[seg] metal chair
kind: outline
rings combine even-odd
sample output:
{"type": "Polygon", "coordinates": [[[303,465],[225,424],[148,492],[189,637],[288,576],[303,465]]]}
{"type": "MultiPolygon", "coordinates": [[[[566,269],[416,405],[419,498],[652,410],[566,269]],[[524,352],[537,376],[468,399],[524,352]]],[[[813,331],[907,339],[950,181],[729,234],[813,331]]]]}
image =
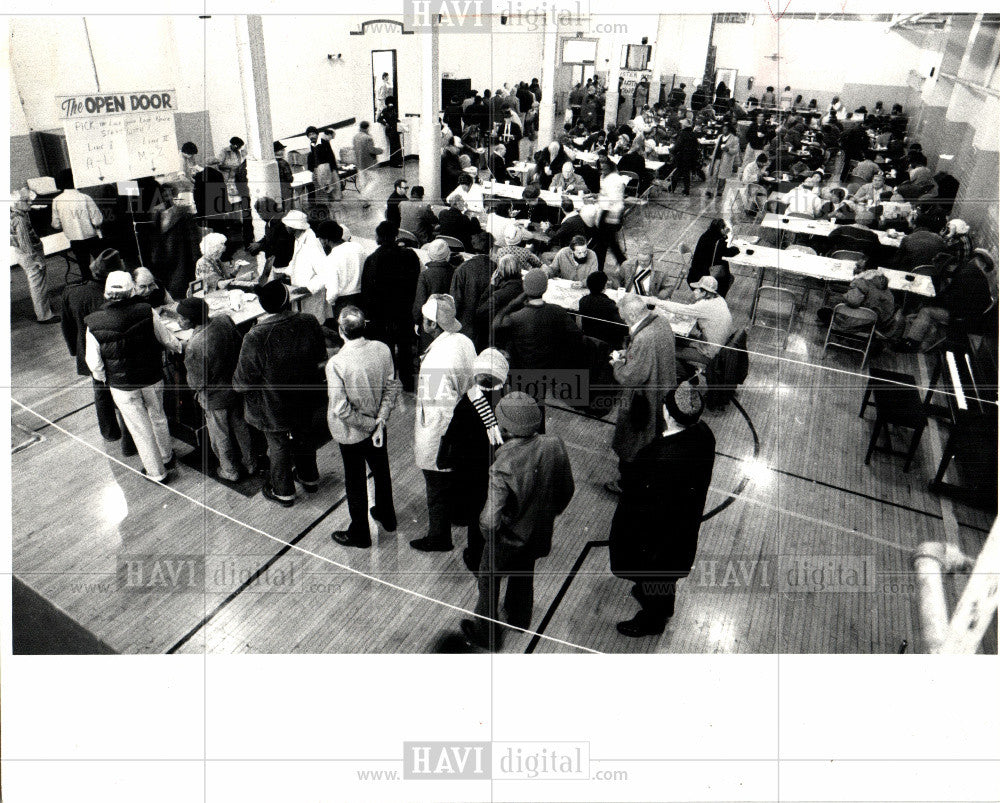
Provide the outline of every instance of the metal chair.
{"type": "Polygon", "coordinates": [[[405,229],[399,229],[397,235],[397,243],[401,244],[407,247],[419,248],[420,244],[418,239],[415,234],[405,229]]]}
{"type": "Polygon", "coordinates": [[[796,293],[788,289],[764,284],[758,291],[751,321],[751,327],[759,327],[784,332],[783,349],[787,348],[788,338],[794,325],[799,307],[799,298],[796,293]],[[787,326],[780,325],[781,321],[787,316],[787,326]],[[772,321],[763,323],[759,322],[761,318],[772,321]]]}
{"type": "Polygon", "coordinates": [[[774,199],[768,199],[764,204],[764,213],[784,214],[788,207],[787,203],[774,199]]]}
{"type": "Polygon", "coordinates": [[[783,250],[792,251],[810,255],[816,255],[817,253],[814,249],[808,246],[795,244],[790,244],[783,250]]]}
{"type": "Polygon", "coordinates": [[[849,260],[858,263],[867,262],[867,256],[863,252],[850,250],[837,250],[830,254],[830,259],[843,260],[849,260]]]}
{"type": "Polygon", "coordinates": [[[825,359],[827,348],[831,346],[863,354],[861,368],[866,364],[872,341],[874,336],[877,319],[876,311],[863,307],[856,308],[840,302],[834,309],[830,321],[821,357],[825,359]]]}

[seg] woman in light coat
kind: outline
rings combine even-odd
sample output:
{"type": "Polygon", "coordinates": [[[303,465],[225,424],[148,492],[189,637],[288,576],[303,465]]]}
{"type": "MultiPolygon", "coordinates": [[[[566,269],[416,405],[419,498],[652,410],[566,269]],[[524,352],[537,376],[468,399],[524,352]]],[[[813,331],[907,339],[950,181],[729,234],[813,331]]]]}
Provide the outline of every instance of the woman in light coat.
{"type": "MultiPolygon", "coordinates": [[[[726,182],[733,175],[737,158],[740,152],[739,136],[732,123],[727,123],[716,147],[715,159],[712,172],[714,179],[714,197],[720,197],[724,194],[726,182]]],[[[708,189],[705,194],[710,198],[713,194],[713,189],[708,189]]]]}

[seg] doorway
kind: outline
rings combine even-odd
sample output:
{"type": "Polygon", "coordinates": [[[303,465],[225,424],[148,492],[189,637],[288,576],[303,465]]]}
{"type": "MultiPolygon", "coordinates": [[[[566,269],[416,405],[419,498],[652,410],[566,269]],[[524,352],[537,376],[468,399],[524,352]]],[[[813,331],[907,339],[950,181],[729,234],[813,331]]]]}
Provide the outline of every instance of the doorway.
{"type": "Polygon", "coordinates": [[[402,107],[398,93],[397,72],[397,50],[375,50],[371,51],[372,65],[372,77],[373,121],[376,120],[384,105],[384,99],[388,95],[395,97],[395,103],[397,111],[402,107]]]}

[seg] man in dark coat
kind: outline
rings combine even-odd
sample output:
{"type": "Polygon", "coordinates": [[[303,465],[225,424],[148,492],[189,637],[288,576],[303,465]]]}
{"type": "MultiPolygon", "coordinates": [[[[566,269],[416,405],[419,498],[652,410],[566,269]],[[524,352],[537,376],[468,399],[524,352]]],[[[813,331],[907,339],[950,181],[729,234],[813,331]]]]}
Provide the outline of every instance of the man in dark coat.
{"type": "Polygon", "coordinates": [[[111,249],[106,249],[94,259],[91,265],[92,278],[80,284],[66,285],[61,302],[61,327],[70,355],[76,358],[77,375],[91,377],[94,389],[95,409],[100,433],[105,441],[121,441],[122,456],[131,456],[137,454],[134,442],[115,405],[106,382],[94,379],[86,362],[86,326],[83,319],[104,305],[104,284],[110,271],[124,271],[124,266],[118,251],[111,249]]]}
{"type": "Polygon", "coordinates": [[[263,252],[266,258],[274,258],[273,268],[288,268],[294,252],[295,237],[288,230],[282,221],[283,211],[274,199],[264,196],[255,201],[255,208],[258,214],[265,223],[264,235],[261,240],[253,243],[247,248],[248,253],[255,255],[263,252]]]}
{"type": "Polygon", "coordinates": [[[398,127],[399,119],[398,110],[396,106],[396,100],[394,96],[390,95],[385,98],[385,105],[375,121],[383,125],[386,137],[389,144],[389,163],[391,167],[401,168],[403,164],[403,155],[400,135],[398,127]]]}
{"type": "Polygon", "coordinates": [[[942,237],[934,231],[931,222],[926,214],[920,214],[914,224],[914,230],[903,238],[900,243],[892,267],[897,270],[908,271],[920,266],[933,265],[935,257],[945,249],[945,243],[942,237]]]}
{"type": "Polygon", "coordinates": [[[586,284],[589,293],[579,300],[579,308],[583,333],[588,336],[601,340],[614,349],[619,349],[628,330],[621,317],[615,302],[604,293],[608,279],[607,275],[600,270],[587,275],[586,284]]]}
{"type": "Polygon", "coordinates": [[[501,646],[502,634],[495,626],[498,615],[500,583],[506,577],[504,608],[509,624],[522,629],[530,628],[533,605],[534,562],[550,553],[555,518],[567,508],[575,490],[570,462],[563,441],[557,436],[539,434],[541,414],[532,397],[522,392],[511,392],[499,401],[495,415],[504,441],[490,469],[487,501],[480,518],[485,545],[479,571],[479,595],[475,609],[478,619],[461,621],[462,632],[470,642],[485,649],[496,650],[501,646]]]}
{"type": "Polygon", "coordinates": [[[397,179],[394,185],[393,191],[387,199],[386,206],[385,219],[396,224],[398,228],[400,224],[400,205],[407,200],[407,196],[408,182],[404,179],[397,179]]]}
{"type": "Polygon", "coordinates": [[[152,242],[151,269],[160,286],[177,298],[186,294],[188,283],[194,279],[196,263],[200,254],[199,247],[200,238],[194,222],[194,213],[186,206],[175,204],[175,196],[178,188],[168,183],[160,187],[161,203],[152,209],[152,218],[156,231],[152,242]]]}
{"type": "Polygon", "coordinates": [[[471,237],[482,230],[478,218],[468,216],[465,212],[466,208],[466,201],[459,195],[453,195],[448,207],[442,210],[438,216],[439,227],[438,232],[439,236],[446,236],[456,238],[462,242],[464,250],[471,250],[471,237]]]}
{"type": "Polygon", "coordinates": [[[557,226],[548,230],[549,241],[548,246],[550,251],[569,246],[574,236],[580,235],[589,241],[594,237],[596,232],[587,226],[580,213],[576,208],[572,199],[564,197],[561,202],[561,212],[565,215],[557,226]]]}
{"type": "Polygon", "coordinates": [[[419,274],[412,309],[412,317],[415,326],[422,326],[419,341],[419,354],[424,352],[433,338],[422,329],[423,316],[422,308],[427,300],[434,294],[448,294],[450,289],[455,268],[450,262],[451,250],[447,242],[440,239],[432,240],[423,250],[430,257],[419,274]]]}
{"type": "Polygon", "coordinates": [[[478,355],[473,364],[474,384],[457,403],[447,430],[442,438],[438,458],[439,467],[453,471],[455,503],[451,518],[453,524],[468,526],[467,545],[463,553],[463,560],[467,568],[475,574],[479,571],[484,545],[479,519],[487,497],[489,474],[495,451],[504,442],[493,414],[508,373],[508,363],[502,352],[488,347],[478,355]]]}
{"type": "Polygon", "coordinates": [[[495,181],[499,183],[520,183],[515,180],[513,180],[507,169],[506,153],[507,153],[505,144],[497,143],[487,157],[487,169],[495,181]]]}
{"type": "Polygon", "coordinates": [[[622,494],[611,525],[610,542],[611,571],[617,576],[635,583],[631,593],[642,607],[634,618],[617,624],[618,633],[631,637],[661,634],[674,611],[677,580],[689,576],[695,558],[701,521],[714,466],[715,438],[709,427],[699,420],[704,405],[699,391],[686,381],[668,395],[662,412],[666,425],[665,432],[639,451],[635,459],[626,466],[622,479],[622,494]]]}
{"type": "Polygon", "coordinates": [[[441,149],[441,199],[446,199],[458,186],[459,179],[464,173],[459,156],[459,150],[455,145],[450,145],[441,149]]]}
{"type": "Polygon", "coordinates": [[[265,497],[285,507],[292,507],[295,497],[295,481],[309,494],[318,491],[319,475],[316,460],[316,441],[312,423],[315,415],[326,406],[326,384],[323,369],[327,356],[324,337],[319,323],[313,315],[291,312],[289,292],[286,285],[277,280],[264,284],[257,292],[264,314],[254,325],[244,339],[233,381],[233,388],[244,397],[247,421],[266,436],[270,470],[269,477],[261,491],[265,497]]]}
{"type": "Polygon", "coordinates": [[[487,232],[479,232],[471,238],[474,255],[464,260],[455,270],[452,276],[450,288],[440,291],[451,295],[455,301],[457,318],[462,325],[462,331],[471,337],[475,329],[476,309],[480,298],[489,285],[496,266],[490,258],[491,238],[487,232]]]}
{"type": "Polygon", "coordinates": [[[678,182],[682,182],[684,186],[683,195],[689,195],[690,191],[691,173],[698,170],[701,156],[700,145],[689,120],[685,119],[681,122],[682,127],[674,144],[671,154],[673,158],[674,170],[670,185],[670,192],[674,191],[678,182]]]}
{"type": "Polygon", "coordinates": [[[256,474],[257,468],[250,431],[244,418],[242,398],[233,390],[232,380],[239,358],[243,339],[232,319],[225,313],[209,318],[209,306],[202,297],[183,298],[177,305],[177,313],[185,327],[194,330],[185,350],[184,360],[188,383],[204,411],[210,444],[219,462],[217,473],[220,478],[232,482],[239,481],[241,464],[249,475],[256,474]]]}
{"type": "Polygon", "coordinates": [[[412,249],[400,247],[396,241],[398,227],[389,221],[383,221],[376,229],[377,249],[365,261],[362,272],[362,291],[363,305],[369,324],[369,336],[387,344],[392,352],[396,370],[404,390],[410,392],[414,390],[414,361],[413,346],[415,337],[412,310],[420,268],[419,258],[412,249]]]}

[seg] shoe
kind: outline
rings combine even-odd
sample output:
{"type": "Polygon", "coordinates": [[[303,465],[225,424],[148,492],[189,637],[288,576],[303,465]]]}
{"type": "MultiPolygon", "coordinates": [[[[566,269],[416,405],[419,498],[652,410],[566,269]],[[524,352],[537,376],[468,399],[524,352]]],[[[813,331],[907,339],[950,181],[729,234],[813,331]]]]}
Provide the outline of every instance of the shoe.
{"type": "Polygon", "coordinates": [[[395,534],[397,525],[394,519],[391,527],[379,517],[376,513],[376,508],[372,507],[369,512],[371,516],[385,533],[390,534],[395,534]]]}
{"type": "Polygon", "coordinates": [[[479,571],[480,561],[473,562],[472,556],[468,548],[463,550],[462,555],[463,563],[471,573],[478,574],[479,571]]]}
{"type": "Polygon", "coordinates": [[[153,482],[165,485],[169,483],[170,479],[169,471],[164,474],[162,478],[154,478],[149,476],[144,468],[140,471],[146,478],[153,482]]]}
{"type": "Polygon", "coordinates": [[[611,493],[618,495],[622,494],[622,490],[618,480],[613,480],[604,484],[604,488],[611,493]]]}
{"type": "Polygon", "coordinates": [[[121,453],[123,457],[132,457],[137,455],[138,451],[133,442],[131,447],[125,447],[125,441],[122,437],[121,453]]]}
{"type": "Polygon", "coordinates": [[[54,316],[44,320],[43,319],[36,322],[43,325],[54,324],[59,323],[61,319],[60,316],[54,316]]]}
{"type": "Polygon", "coordinates": [[[657,626],[650,623],[639,613],[630,620],[617,623],[616,628],[619,633],[625,636],[633,638],[662,634],[665,628],[665,624],[657,626]]]}
{"type": "Polygon", "coordinates": [[[164,466],[167,471],[172,470],[176,465],[176,454],[172,453],[168,461],[164,461],[164,466]]]}
{"type": "Polygon", "coordinates": [[[283,499],[275,495],[270,483],[266,482],[262,487],[261,492],[264,497],[284,507],[289,508],[293,506],[294,500],[289,500],[283,499]]]}
{"type": "Polygon", "coordinates": [[[366,548],[371,547],[372,543],[370,538],[363,540],[354,538],[348,530],[335,531],[331,534],[331,538],[337,543],[347,547],[366,548]]]}
{"type": "Polygon", "coordinates": [[[239,472],[228,472],[221,467],[217,467],[215,473],[220,479],[235,483],[239,480],[239,472]]]}
{"type": "Polygon", "coordinates": [[[475,622],[469,619],[461,619],[460,626],[463,634],[468,642],[474,646],[479,647],[485,650],[489,649],[489,644],[483,641],[475,622]]]}
{"type": "Polygon", "coordinates": [[[312,494],[316,493],[318,491],[319,483],[318,481],[307,482],[300,479],[297,475],[293,469],[292,476],[293,481],[301,485],[306,492],[312,494]]]}
{"type": "Polygon", "coordinates": [[[710,191],[706,191],[705,194],[706,197],[711,198],[713,197],[713,193],[710,191]]]}
{"type": "Polygon", "coordinates": [[[410,541],[410,546],[415,549],[426,552],[447,552],[453,550],[453,544],[450,539],[446,541],[428,536],[410,541]]]}

